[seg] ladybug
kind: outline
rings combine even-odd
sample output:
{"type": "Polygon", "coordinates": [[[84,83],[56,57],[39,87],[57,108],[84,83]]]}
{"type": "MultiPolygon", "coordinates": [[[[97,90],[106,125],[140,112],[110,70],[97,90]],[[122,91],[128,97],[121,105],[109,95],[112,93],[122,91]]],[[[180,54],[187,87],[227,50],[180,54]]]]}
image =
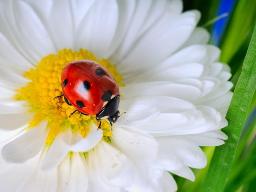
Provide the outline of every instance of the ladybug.
{"type": "Polygon", "coordinates": [[[106,70],[99,65],[93,61],[87,60],[82,60],[70,63],[64,68],[62,72],[61,77],[63,96],[66,103],[75,107],[76,109],[72,114],[77,111],[85,115],[96,115],[96,119],[100,120],[104,118],[107,118],[111,124],[116,122],[119,117],[119,110],[118,110],[120,98],[119,92],[119,88],[117,84],[113,78],[108,74],[106,70]]]}

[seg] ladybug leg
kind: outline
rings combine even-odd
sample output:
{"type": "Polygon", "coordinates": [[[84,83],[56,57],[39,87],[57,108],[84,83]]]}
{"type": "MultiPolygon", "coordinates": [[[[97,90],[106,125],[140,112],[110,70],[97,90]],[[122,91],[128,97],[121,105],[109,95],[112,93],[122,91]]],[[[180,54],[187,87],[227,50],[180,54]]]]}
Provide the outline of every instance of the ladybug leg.
{"type": "Polygon", "coordinates": [[[55,99],[59,99],[63,97],[65,95],[62,94],[53,98],[55,99]]]}
{"type": "Polygon", "coordinates": [[[101,129],[101,124],[102,126],[101,120],[100,122],[97,129],[101,129]]]}
{"type": "Polygon", "coordinates": [[[77,110],[73,111],[69,116],[69,118],[75,114],[75,113],[79,111],[77,110]]]}
{"type": "Polygon", "coordinates": [[[109,122],[111,126],[111,132],[112,130],[113,122],[109,120],[109,122]]]}
{"type": "Polygon", "coordinates": [[[120,116],[120,112],[118,111],[116,111],[116,113],[108,118],[108,119],[112,126],[112,123],[115,123],[118,119],[120,116]]]}

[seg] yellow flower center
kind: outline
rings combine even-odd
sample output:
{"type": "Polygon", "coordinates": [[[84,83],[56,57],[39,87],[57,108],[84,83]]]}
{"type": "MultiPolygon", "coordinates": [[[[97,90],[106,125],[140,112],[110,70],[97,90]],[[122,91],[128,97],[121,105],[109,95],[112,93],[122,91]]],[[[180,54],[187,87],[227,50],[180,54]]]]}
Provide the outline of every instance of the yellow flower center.
{"type": "MultiPolygon", "coordinates": [[[[91,124],[95,124],[98,126],[99,122],[97,121],[95,116],[90,116],[82,115],[79,113],[75,113],[71,115],[76,109],[65,102],[63,98],[58,96],[62,95],[61,80],[61,74],[64,67],[70,62],[82,60],[92,60],[104,67],[112,76],[120,87],[124,85],[122,77],[111,63],[104,59],[97,59],[94,54],[84,49],[78,51],[74,51],[69,49],[64,49],[55,54],[51,54],[45,57],[35,65],[35,67],[24,73],[25,77],[30,80],[25,86],[17,90],[17,94],[15,95],[15,99],[28,102],[28,111],[33,113],[33,117],[29,123],[29,128],[35,127],[43,121],[47,122],[48,135],[46,141],[47,146],[51,145],[58,134],[70,128],[74,133],[78,133],[85,138],[90,131],[91,124]]],[[[108,120],[102,120],[101,124],[101,128],[103,131],[104,139],[110,142],[111,136],[111,126],[108,120]]]]}

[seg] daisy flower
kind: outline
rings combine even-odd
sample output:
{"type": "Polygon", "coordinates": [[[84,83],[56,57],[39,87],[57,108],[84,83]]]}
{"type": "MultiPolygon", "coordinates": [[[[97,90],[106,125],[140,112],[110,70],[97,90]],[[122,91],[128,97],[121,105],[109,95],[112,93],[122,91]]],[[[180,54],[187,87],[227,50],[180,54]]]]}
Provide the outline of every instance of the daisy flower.
{"type": "Polygon", "coordinates": [[[228,81],[231,75],[228,67],[219,62],[220,49],[208,44],[209,36],[205,29],[196,26],[201,14],[197,11],[182,12],[182,2],[178,0],[86,0],[11,0],[0,2],[0,118],[1,122],[0,129],[1,150],[0,167],[0,191],[41,191],[54,192],[58,191],[119,192],[159,192],[176,191],[177,187],[172,175],[176,175],[192,180],[196,179],[190,168],[203,168],[206,164],[206,158],[199,146],[220,146],[227,137],[220,129],[227,125],[225,118],[232,94],[230,90],[233,85],[228,81]],[[107,118],[99,121],[94,115],[73,114],[75,107],[66,103],[62,97],[57,97],[63,94],[61,76],[64,67],[70,63],[83,60],[87,60],[98,64],[110,74],[120,91],[120,118],[112,125],[107,118]]]}

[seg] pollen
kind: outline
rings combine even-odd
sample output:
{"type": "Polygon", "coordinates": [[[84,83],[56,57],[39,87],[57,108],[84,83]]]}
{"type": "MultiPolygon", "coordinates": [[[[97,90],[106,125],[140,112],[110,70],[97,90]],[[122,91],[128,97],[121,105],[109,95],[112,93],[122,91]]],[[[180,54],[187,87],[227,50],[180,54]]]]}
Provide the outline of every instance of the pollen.
{"type": "MultiPolygon", "coordinates": [[[[47,146],[51,145],[58,134],[69,129],[74,133],[86,137],[90,131],[90,127],[94,124],[99,125],[99,122],[97,121],[95,116],[89,116],[74,112],[76,109],[65,102],[62,96],[61,79],[61,74],[63,69],[68,63],[81,60],[92,60],[104,67],[112,76],[118,84],[120,86],[124,86],[122,77],[118,72],[114,65],[105,59],[99,59],[92,53],[87,50],[83,49],[76,51],[68,49],[59,50],[56,54],[51,54],[41,59],[35,66],[23,74],[29,81],[25,86],[18,89],[14,99],[21,101],[26,101],[28,105],[28,112],[35,114],[29,123],[29,128],[34,128],[43,122],[47,122],[47,126],[48,134],[45,143],[47,146]]],[[[103,131],[104,139],[109,142],[112,136],[110,123],[106,120],[102,120],[101,124],[101,128],[103,131]]]]}

